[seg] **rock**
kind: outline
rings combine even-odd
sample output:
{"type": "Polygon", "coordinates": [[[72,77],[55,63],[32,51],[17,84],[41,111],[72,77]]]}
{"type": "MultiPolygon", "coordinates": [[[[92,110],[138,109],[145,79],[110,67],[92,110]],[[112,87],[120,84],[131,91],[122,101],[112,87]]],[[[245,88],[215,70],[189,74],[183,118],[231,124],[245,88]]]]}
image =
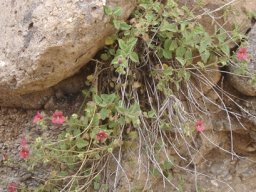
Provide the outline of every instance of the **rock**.
{"type": "Polygon", "coordinates": [[[254,75],[256,75],[256,29],[256,25],[254,25],[254,26],[251,30],[248,36],[248,53],[250,54],[251,58],[246,67],[249,73],[248,75],[244,76],[237,75],[235,74],[238,69],[239,69],[239,65],[230,65],[229,70],[231,72],[228,76],[228,78],[230,82],[231,85],[241,93],[244,95],[251,96],[256,96],[256,85],[251,82],[253,74],[254,75]]]}
{"type": "MultiPolygon", "coordinates": [[[[256,131],[255,129],[256,125],[256,97],[246,97],[237,101],[240,107],[240,112],[243,118],[250,122],[253,126],[254,128],[254,132],[256,131]]],[[[256,133],[255,133],[251,132],[251,134],[253,134],[256,141],[256,133]]]]}
{"type": "MultiPolygon", "coordinates": [[[[181,91],[176,91],[177,94],[176,94],[178,98],[182,101],[192,101],[196,99],[207,97],[208,94],[213,94],[209,92],[211,92],[220,80],[221,78],[221,73],[217,64],[218,63],[214,61],[210,61],[208,66],[205,67],[205,69],[196,69],[191,72],[191,77],[188,81],[184,81],[181,87],[181,91]]],[[[175,90],[175,88],[172,89],[175,90]]],[[[196,60],[195,63],[197,62],[196,60]]]]}
{"type": "MultiPolygon", "coordinates": [[[[83,0],[63,1],[59,0],[55,1],[51,0],[42,1],[38,0],[29,0],[25,2],[11,0],[13,1],[2,0],[1,5],[0,21],[2,28],[0,35],[0,88],[1,92],[0,97],[0,106],[17,106],[29,108],[37,108],[41,106],[45,98],[55,94],[51,91],[44,91],[49,88],[70,77],[79,71],[94,55],[104,44],[104,38],[114,32],[113,26],[110,23],[109,17],[104,14],[104,5],[107,1],[99,0],[83,0]]],[[[123,10],[121,19],[126,19],[136,5],[136,0],[119,0],[108,0],[106,6],[121,6],[123,10]]]]}
{"type": "Polygon", "coordinates": [[[245,180],[256,176],[255,172],[256,174],[255,169],[256,171],[255,163],[248,161],[244,160],[240,160],[240,162],[239,160],[236,166],[236,171],[237,175],[239,175],[242,180],[245,180]]]}
{"type": "Polygon", "coordinates": [[[256,8],[255,0],[232,1],[222,0],[203,0],[196,4],[194,0],[181,0],[178,2],[182,5],[186,5],[192,9],[194,14],[199,22],[204,26],[208,33],[213,34],[214,32],[215,26],[224,28],[226,32],[232,31],[235,27],[239,27],[239,28],[243,34],[251,27],[251,17],[247,16],[255,12],[256,8]],[[196,5],[201,4],[198,6],[196,5]]]}
{"type": "MultiPolygon", "coordinates": [[[[209,152],[217,147],[220,148],[225,151],[227,150],[226,147],[227,147],[226,144],[228,141],[228,136],[226,132],[216,132],[212,130],[208,130],[203,132],[205,133],[198,138],[199,140],[200,138],[200,146],[197,152],[193,154],[193,159],[192,157],[193,164],[203,166],[203,161],[204,163],[207,159],[206,157],[209,152]]],[[[199,142],[198,140],[197,142],[199,142]]]]}
{"type": "Polygon", "coordinates": [[[221,73],[217,64],[211,64],[205,68],[205,70],[198,71],[192,75],[191,80],[191,87],[192,93],[194,98],[198,98],[209,95],[207,94],[212,91],[214,86],[216,86],[219,81],[220,81],[221,77],[221,73]]]}

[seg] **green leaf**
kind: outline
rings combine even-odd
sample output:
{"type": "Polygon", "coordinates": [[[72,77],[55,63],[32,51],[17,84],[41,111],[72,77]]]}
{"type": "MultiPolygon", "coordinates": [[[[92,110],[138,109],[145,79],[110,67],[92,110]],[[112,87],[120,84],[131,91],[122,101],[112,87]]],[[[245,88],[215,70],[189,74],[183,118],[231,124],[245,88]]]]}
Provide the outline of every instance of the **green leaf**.
{"type": "Polygon", "coordinates": [[[111,61],[111,65],[112,64],[117,66],[119,64],[118,60],[123,58],[121,58],[121,57],[117,55],[116,57],[113,57],[115,58],[111,61]]]}
{"type": "Polygon", "coordinates": [[[200,25],[196,25],[193,29],[193,33],[198,34],[204,34],[205,32],[204,28],[200,25]]]}
{"type": "Polygon", "coordinates": [[[155,1],[154,4],[153,8],[155,12],[156,11],[158,14],[161,10],[161,4],[159,2],[155,1]]]}
{"type": "Polygon", "coordinates": [[[101,94],[101,97],[104,103],[110,105],[108,104],[113,104],[115,99],[116,99],[116,97],[115,93],[111,93],[113,94],[101,94]]]}
{"type": "Polygon", "coordinates": [[[219,35],[218,33],[217,37],[220,43],[224,43],[227,37],[227,36],[226,32],[222,29],[219,29],[219,35]]]}
{"type": "Polygon", "coordinates": [[[174,23],[170,23],[166,20],[164,20],[161,25],[160,27],[160,31],[162,32],[166,31],[173,32],[177,32],[178,31],[177,26],[178,25],[174,23]]]}
{"type": "Polygon", "coordinates": [[[88,117],[86,116],[82,116],[80,119],[81,123],[85,126],[87,126],[89,122],[88,117]]]}
{"type": "Polygon", "coordinates": [[[117,16],[121,16],[122,12],[122,8],[118,6],[116,7],[114,7],[113,11],[113,15],[117,16]]]}
{"type": "Polygon", "coordinates": [[[182,22],[180,25],[180,30],[182,33],[185,29],[188,23],[186,22],[182,22]]]}
{"type": "Polygon", "coordinates": [[[104,6],[104,11],[106,15],[111,16],[113,13],[112,8],[108,6],[104,6]]]}
{"type": "Polygon", "coordinates": [[[163,55],[165,59],[171,59],[172,57],[172,52],[169,50],[163,49],[163,55]]]}
{"type": "Polygon", "coordinates": [[[81,131],[80,129],[76,128],[75,130],[74,128],[73,135],[76,136],[80,135],[81,131]]]}
{"type": "Polygon", "coordinates": [[[132,52],[130,55],[130,58],[133,62],[138,63],[139,62],[139,58],[137,53],[136,52],[132,52]]]}
{"type": "Polygon", "coordinates": [[[193,59],[192,51],[189,49],[187,49],[185,54],[185,58],[187,62],[190,61],[190,63],[193,59]]]}
{"type": "Polygon", "coordinates": [[[169,50],[173,51],[174,50],[178,47],[177,42],[177,40],[173,40],[171,43],[171,46],[170,44],[169,50]]]}
{"type": "Polygon", "coordinates": [[[119,123],[118,125],[118,121],[111,121],[110,120],[109,125],[108,127],[112,129],[113,128],[120,125],[119,123]]]}
{"type": "Polygon", "coordinates": [[[100,59],[104,61],[107,61],[110,57],[110,55],[106,53],[104,53],[100,55],[100,59]]]}
{"type": "Polygon", "coordinates": [[[230,50],[228,45],[227,44],[223,44],[220,48],[222,51],[226,56],[230,56],[230,50]]]}
{"type": "Polygon", "coordinates": [[[126,72],[123,66],[119,66],[116,70],[117,73],[124,75],[126,72]]]}
{"type": "Polygon", "coordinates": [[[94,100],[97,105],[101,105],[103,101],[103,99],[97,95],[94,95],[94,100]]]}
{"type": "Polygon", "coordinates": [[[200,55],[202,59],[203,62],[206,63],[207,63],[208,60],[210,56],[210,52],[207,50],[203,51],[205,52],[200,53],[200,55]]]}
{"type": "Polygon", "coordinates": [[[113,20],[113,24],[116,29],[119,30],[124,30],[122,31],[128,30],[132,27],[126,23],[126,22],[118,20],[113,20]]]}
{"type": "Polygon", "coordinates": [[[183,58],[179,57],[176,57],[177,61],[183,66],[187,63],[186,62],[183,58]]]}
{"type": "Polygon", "coordinates": [[[126,42],[125,44],[124,40],[120,39],[118,39],[118,43],[120,48],[122,49],[126,49],[127,47],[126,42]]]}
{"type": "Polygon", "coordinates": [[[183,77],[184,79],[184,80],[188,81],[189,80],[191,76],[190,72],[185,70],[184,73],[183,77]]]}
{"type": "Polygon", "coordinates": [[[166,50],[170,50],[170,47],[172,43],[172,40],[170,39],[166,39],[164,42],[164,49],[166,50]]]}
{"type": "Polygon", "coordinates": [[[113,37],[107,36],[109,37],[106,37],[105,41],[105,45],[112,45],[114,42],[115,41],[113,37]]]}
{"type": "Polygon", "coordinates": [[[112,48],[108,50],[108,51],[110,55],[114,56],[116,52],[115,53],[115,49],[112,48]]]}
{"type": "Polygon", "coordinates": [[[164,49],[158,46],[157,49],[156,47],[158,57],[161,59],[163,58],[163,51],[164,49]]]}
{"type": "Polygon", "coordinates": [[[104,120],[108,117],[109,111],[107,108],[102,108],[100,112],[101,119],[104,120]]]}
{"type": "Polygon", "coordinates": [[[130,29],[131,27],[131,26],[124,22],[120,22],[120,30],[121,30],[125,31],[130,29]]]}
{"type": "Polygon", "coordinates": [[[139,116],[141,112],[140,107],[141,106],[137,103],[134,103],[134,104],[130,106],[129,111],[130,113],[136,116],[139,116]]]}
{"type": "Polygon", "coordinates": [[[200,61],[198,61],[197,64],[201,69],[204,69],[205,67],[204,63],[200,61]]]}
{"type": "Polygon", "coordinates": [[[128,39],[127,43],[131,50],[135,47],[136,44],[138,39],[137,38],[133,38],[133,37],[129,39],[128,39]]]}
{"type": "Polygon", "coordinates": [[[110,153],[114,152],[113,151],[113,147],[112,149],[111,147],[106,150],[110,153]]]}
{"type": "Polygon", "coordinates": [[[163,164],[163,168],[164,170],[168,170],[172,168],[173,167],[173,163],[167,160],[165,160],[163,164]]]}
{"type": "Polygon", "coordinates": [[[120,114],[125,115],[125,114],[127,110],[125,107],[119,105],[119,106],[116,107],[117,110],[120,114]]]}
{"type": "Polygon", "coordinates": [[[123,116],[118,119],[118,124],[121,125],[125,125],[125,116],[124,118],[123,116]]]}
{"type": "Polygon", "coordinates": [[[119,30],[120,30],[120,28],[121,22],[118,20],[113,20],[113,24],[116,29],[119,30]]]}
{"type": "Polygon", "coordinates": [[[156,116],[156,112],[152,110],[148,112],[148,118],[152,118],[156,116]]]}
{"type": "Polygon", "coordinates": [[[205,52],[203,51],[207,50],[208,47],[211,46],[212,40],[209,36],[204,37],[201,41],[200,44],[200,45],[198,49],[200,53],[205,52]]]}
{"type": "Polygon", "coordinates": [[[184,47],[180,46],[176,49],[176,57],[182,58],[184,55],[186,51],[186,49],[184,47]]]}
{"type": "Polygon", "coordinates": [[[86,141],[83,139],[82,138],[78,138],[77,140],[76,138],[76,145],[78,149],[81,149],[89,145],[88,141],[86,141]]]}
{"type": "Polygon", "coordinates": [[[133,140],[132,141],[138,138],[138,135],[136,131],[132,131],[128,133],[129,139],[133,140]]]}
{"type": "Polygon", "coordinates": [[[94,190],[97,190],[97,192],[100,188],[100,183],[98,182],[94,182],[93,185],[94,190]]]}

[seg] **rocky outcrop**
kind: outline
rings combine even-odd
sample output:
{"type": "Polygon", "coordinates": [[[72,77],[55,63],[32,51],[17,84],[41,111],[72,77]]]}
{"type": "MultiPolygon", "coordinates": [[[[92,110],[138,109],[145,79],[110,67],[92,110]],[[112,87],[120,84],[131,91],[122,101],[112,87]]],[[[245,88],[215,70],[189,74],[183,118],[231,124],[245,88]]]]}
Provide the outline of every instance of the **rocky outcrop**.
{"type": "Polygon", "coordinates": [[[204,26],[208,33],[213,34],[215,30],[215,26],[220,27],[226,31],[227,33],[232,31],[236,26],[244,34],[251,26],[251,22],[250,15],[255,12],[256,8],[255,0],[246,0],[240,1],[232,0],[234,1],[213,0],[215,1],[209,0],[203,0],[199,3],[195,3],[195,1],[191,0],[181,0],[176,2],[178,2],[182,5],[186,5],[192,9],[196,19],[204,26]]]}
{"type": "Polygon", "coordinates": [[[248,74],[247,73],[244,77],[243,75],[238,75],[237,72],[241,67],[239,63],[238,63],[234,65],[230,65],[229,68],[230,73],[228,77],[229,77],[230,84],[236,89],[243,94],[249,96],[256,96],[256,86],[252,81],[252,77],[256,78],[256,25],[254,25],[254,26],[251,30],[248,36],[248,51],[250,59],[250,60],[246,66],[246,70],[248,74]]]}
{"type": "Polygon", "coordinates": [[[37,0],[19,1],[14,0],[10,1],[4,0],[1,4],[0,22],[2,27],[0,34],[0,92],[0,106],[17,106],[35,108],[42,106],[41,102],[43,97],[53,94],[44,90],[57,84],[61,81],[73,75],[92,58],[97,51],[103,46],[105,37],[113,33],[113,28],[108,18],[104,13],[104,5],[111,6],[121,6],[123,10],[121,18],[126,19],[136,5],[136,0],[119,0],[121,1],[111,0],[107,1],[101,0],[91,0],[55,1],[51,0],[41,1],[37,0]],[[36,99],[36,103],[32,102],[36,99]]]}
{"type": "MultiPolygon", "coordinates": [[[[199,3],[195,3],[195,1],[189,0],[181,0],[177,1],[181,6],[185,5],[189,7],[192,11],[196,20],[203,25],[204,29],[210,34],[214,34],[216,31],[216,29],[222,29],[223,32],[226,33],[226,40],[231,38],[228,37],[234,29],[239,29],[241,33],[245,34],[252,26],[251,19],[249,15],[256,10],[256,5],[254,0],[237,1],[232,1],[214,0],[216,1],[208,0],[204,0],[199,3]]],[[[206,96],[208,92],[212,90],[217,84],[221,78],[221,74],[218,65],[218,61],[213,60],[208,63],[210,67],[207,66],[204,71],[199,71],[199,70],[192,74],[190,81],[183,87],[184,96],[178,96],[182,100],[187,100],[188,98],[191,100],[206,96]],[[217,63],[213,65],[213,63],[217,63]],[[192,97],[192,99],[188,97],[192,97]]],[[[235,76],[236,80],[241,82],[238,88],[247,90],[244,90],[251,93],[245,95],[252,95],[251,92],[255,92],[254,89],[245,82],[242,81],[247,78],[242,79],[238,76],[235,76]]],[[[231,41],[226,41],[231,49],[240,42],[231,41]]],[[[195,60],[194,63],[198,63],[195,60]]],[[[253,68],[250,65],[249,68],[253,68]]]]}
{"type": "MultiPolygon", "coordinates": [[[[243,99],[238,101],[238,102],[240,106],[240,113],[241,113],[243,118],[247,120],[248,122],[252,123],[253,126],[256,127],[256,97],[246,97],[248,98],[243,98],[243,99]]],[[[255,140],[256,142],[256,133],[253,133],[255,140]]],[[[256,131],[255,129],[254,127],[254,131],[256,131]]]]}

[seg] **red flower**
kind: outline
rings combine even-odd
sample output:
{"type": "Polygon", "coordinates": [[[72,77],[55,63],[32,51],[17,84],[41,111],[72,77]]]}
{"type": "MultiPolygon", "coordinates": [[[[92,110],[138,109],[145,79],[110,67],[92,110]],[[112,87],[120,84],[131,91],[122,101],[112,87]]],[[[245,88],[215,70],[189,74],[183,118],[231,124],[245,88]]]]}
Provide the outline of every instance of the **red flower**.
{"type": "Polygon", "coordinates": [[[201,133],[202,132],[206,129],[205,128],[203,120],[198,120],[196,123],[196,130],[201,133]]]}
{"type": "Polygon", "coordinates": [[[27,140],[24,135],[21,140],[21,146],[26,146],[27,144],[27,140]]]}
{"type": "Polygon", "coordinates": [[[248,52],[247,48],[242,47],[242,48],[239,49],[236,55],[237,55],[237,59],[240,61],[244,61],[248,59],[248,54],[247,50],[248,52]]]}
{"type": "Polygon", "coordinates": [[[43,116],[38,110],[37,112],[33,119],[33,123],[37,123],[43,120],[43,116]]]}
{"type": "Polygon", "coordinates": [[[63,116],[63,112],[59,111],[58,111],[54,112],[54,114],[52,116],[52,123],[57,124],[63,124],[65,121],[65,117],[63,116]]]}
{"type": "Polygon", "coordinates": [[[21,149],[19,154],[21,158],[25,159],[29,157],[29,151],[28,147],[24,147],[24,145],[21,149]]]}
{"type": "Polygon", "coordinates": [[[96,139],[101,142],[105,140],[108,136],[108,134],[104,131],[99,131],[96,135],[96,139]]]}
{"type": "Polygon", "coordinates": [[[7,192],[17,192],[17,184],[14,182],[12,182],[8,184],[7,188],[7,192]]]}

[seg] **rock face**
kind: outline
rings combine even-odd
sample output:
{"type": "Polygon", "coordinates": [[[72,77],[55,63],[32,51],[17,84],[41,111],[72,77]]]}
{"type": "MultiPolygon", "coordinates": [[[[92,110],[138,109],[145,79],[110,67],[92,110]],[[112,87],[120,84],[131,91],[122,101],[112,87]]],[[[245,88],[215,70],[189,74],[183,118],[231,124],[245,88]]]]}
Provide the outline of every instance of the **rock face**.
{"type": "Polygon", "coordinates": [[[14,0],[10,1],[4,0],[1,3],[0,21],[2,28],[0,32],[0,92],[0,106],[19,106],[24,107],[37,108],[41,106],[43,101],[32,102],[31,98],[41,98],[52,94],[44,90],[55,85],[61,81],[73,75],[92,58],[97,51],[103,46],[105,37],[113,33],[113,28],[110,23],[108,18],[104,13],[104,5],[111,6],[121,6],[123,10],[121,18],[126,19],[136,5],[136,0],[107,0],[74,0],[70,1],[66,0],[44,0],[46,1],[36,0],[18,1],[14,0]]]}
{"type": "Polygon", "coordinates": [[[231,73],[229,76],[229,80],[231,84],[236,89],[243,94],[249,96],[256,96],[256,85],[254,85],[251,81],[251,77],[256,74],[256,25],[254,25],[248,36],[248,51],[251,57],[250,61],[248,63],[247,67],[248,73],[249,71],[248,77],[242,77],[232,73],[236,73],[235,72],[237,71],[238,67],[237,65],[233,65],[229,67],[229,70],[231,73]]]}
{"type": "Polygon", "coordinates": [[[196,19],[204,26],[208,33],[212,34],[214,31],[214,26],[222,27],[227,33],[235,29],[235,25],[241,32],[245,33],[251,26],[251,22],[248,16],[249,15],[255,12],[256,8],[255,0],[232,1],[226,0],[204,0],[200,1],[200,6],[198,7],[194,0],[182,0],[178,1],[181,5],[186,5],[194,10],[194,14],[196,15],[196,19]]]}

